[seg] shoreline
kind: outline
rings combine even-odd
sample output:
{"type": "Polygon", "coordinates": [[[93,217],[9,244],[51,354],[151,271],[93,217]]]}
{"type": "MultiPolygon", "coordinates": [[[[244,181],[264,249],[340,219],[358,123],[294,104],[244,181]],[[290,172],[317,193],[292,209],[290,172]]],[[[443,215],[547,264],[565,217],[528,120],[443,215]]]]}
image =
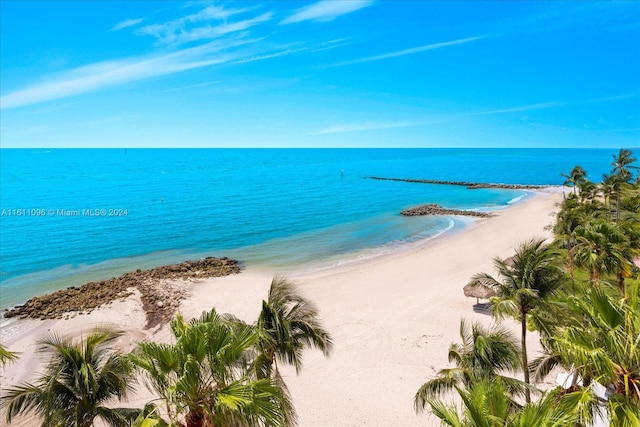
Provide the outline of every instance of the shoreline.
{"type": "MultiPolygon", "coordinates": [[[[370,254],[366,254],[366,250],[352,252],[350,258],[342,258],[336,263],[328,263],[324,265],[304,266],[289,271],[288,277],[302,277],[313,276],[330,271],[340,271],[353,268],[365,268],[368,263],[397,259],[404,256],[413,255],[420,251],[424,250],[456,236],[470,231],[487,221],[491,221],[503,214],[519,207],[544,195],[562,194],[562,186],[550,186],[535,190],[524,190],[525,194],[517,198],[515,202],[511,201],[498,209],[483,211],[497,214],[487,218],[445,215],[452,221],[451,226],[429,237],[410,242],[404,242],[400,245],[390,246],[388,250],[384,250],[370,254]]],[[[264,271],[264,268],[255,268],[254,271],[264,271]]]]}
{"type": "MultiPolygon", "coordinates": [[[[228,257],[238,259],[244,268],[290,272],[292,263],[283,261],[255,260],[249,259],[246,263],[241,255],[252,247],[222,251],[203,252],[174,249],[129,257],[123,257],[105,260],[94,264],[62,265],[50,270],[32,272],[5,280],[10,283],[9,287],[26,288],[26,291],[20,291],[15,295],[4,296],[0,312],[0,339],[2,335],[2,324],[9,319],[3,316],[5,311],[14,309],[30,300],[72,287],[80,287],[92,282],[101,282],[125,275],[138,269],[154,269],[182,262],[209,257],[228,257]],[[42,281],[41,276],[47,276],[48,280],[42,281]],[[12,302],[6,304],[7,299],[12,302]]],[[[464,218],[451,214],[442,214],[436,216],[449,219],[450,223],[445,229],[437,231],[433,234],[413,240],[392,241],[386,244],[358,249],[323,258],[319,262],[317,259],[300,261],[293,266],[293,270],[324,270],[345,264],[376,259],[389,253],[402,252],[426,244],[432,240],[467,227],[469,223],[483,218],[464,218]]],[[[556,187],[550,186],[539,190],[523,190],[523,194],[509,201],[504,205],[497,205],[491,208],[480,207],[473,210],[482,214],[502,211],[527,200],[539,191],[552,190],[556,187]]]]}
{"type": "MultiPolygon", "coordinates": [[[[448,366],[447,351],[450,343],[459,341],[458,331],[460,318],[490,324],[491,317],[472,311],[475,299],[464,297],[462,289],[473,274],[484,271],[493,273],[492,261],[495,256],[507,258],[521,241],[534,237],[551,237],[546,227],[554,221],[550,214],[561,199],[561,192],[553,188],[534,192],[532,196],[497,211],[495,217],[470,221],[460,228],[455,227],[435,238],[369,259],[360,260],[315,271],[293,269],[285,275],[297,283],[300,293],[316,304],[324,325],[333,334],[335,345],[333,353],[327,360],[318,352],[310,351],[304,354],[304,366],[299,376],[290,367],[283,367],[282,374],[292,395],[302,426],[382,426],[391,425],[414,426],[435,425],[433,418],[426,414],[416,415],[413,409],[413,396],[418,387],[439,370],[448,366]]],[[[28,328],[3,341],[11,350],[22,352],[23,356],[16,364],[0,369],[0,384],[13,384],[31,379],[38,370],[36,357],[32,356],[35,340],[49,329],[78,336],[95,325],[110,323],[125,329],[126,335],[119,348],[130,352],[140,340],[169,341],[171,332],[163,324],[145,331],[145,318],[139,295],[134,294],[126,299],[69,320],[30,321],[28,328]]],[[[241,274],[194,282],[179,311],[188,319],[214,307],[221,313],[230,313],[247,322],[254,322],[275,271],[267,269],[245,268],[241,274]]],[[[141,385],[125,406],[141,407],[154,397],[141,385]]],[[[528,341],[532,358],[540,348],[536,334],[529,334],[528,341]]],[[[517,332],[518,324],[507,320],[504,325],[517,332]]]]}

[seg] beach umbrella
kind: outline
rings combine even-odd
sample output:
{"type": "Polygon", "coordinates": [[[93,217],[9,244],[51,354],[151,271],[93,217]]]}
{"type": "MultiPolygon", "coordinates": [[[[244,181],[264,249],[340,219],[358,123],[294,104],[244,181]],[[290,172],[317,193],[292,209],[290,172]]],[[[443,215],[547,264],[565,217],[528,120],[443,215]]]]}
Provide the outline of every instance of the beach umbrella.
{"type": "Polygon", "coordinates": [[[477,304],[480,298],[484,299],[488,299],[495,296],[495,291],[480,280],[473,280],[466,285],[463,289],[464,295],[468,297],[473,297],[477,298],[477,304]]]}

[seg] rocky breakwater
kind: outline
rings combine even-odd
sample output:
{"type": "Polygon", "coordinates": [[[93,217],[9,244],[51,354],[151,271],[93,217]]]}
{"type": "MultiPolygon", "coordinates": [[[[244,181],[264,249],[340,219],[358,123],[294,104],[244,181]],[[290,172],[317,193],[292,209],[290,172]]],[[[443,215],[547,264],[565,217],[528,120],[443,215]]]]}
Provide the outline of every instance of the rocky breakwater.
{"type": "Polygon", "coordinates": [[[488,218],[494,216],[493,214],[485,212],[480,212],[464,210],[448,209],[436,204],[427,204],[407,209],[400,212],[401,215],[406,216],[415,216],[438,215],[451,215],[466,216],[484,218],[488,218]]]}
{"type": "Polygon", "coordinates": [[[90,282],[78,287],[73,287],[29,299],[26,303],[4,312],[4,317],[17,317],[41,319],[60,319],[70,315],[82,313],[89,313],[94,309],[118,299],[123,299],[132,294],[134,288],[139,291],[147,319],[147,327],[150,328],[167,321],[171,318],[188,292],[188,288],[179,281],[225,276],[241,272],[238,261],[225,258],[208,257],[203,259],[162,266],[147,270],[138,270],[126,273],[119,277],[97,282],[90,282]]]}
{"type": "Polygon", "coordinates": [[[444,185],[463,186],[469,189],[481,189],[485,188],[519,190],[539,190],[545,188],[545,186],[537,185],[508,184],[496,183],[483,183],[477,182],[455,181],[432,180],[428,179],[390,178],[371,176],[366,178],[375,180],[390,181],[396,181],[414,183],[444,185]]]}

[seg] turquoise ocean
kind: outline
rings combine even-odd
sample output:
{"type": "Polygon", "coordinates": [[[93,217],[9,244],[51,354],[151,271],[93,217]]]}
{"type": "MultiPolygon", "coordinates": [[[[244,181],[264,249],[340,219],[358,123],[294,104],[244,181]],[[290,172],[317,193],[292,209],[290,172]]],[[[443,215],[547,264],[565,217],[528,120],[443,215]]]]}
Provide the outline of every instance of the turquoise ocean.
{"type": "Polygon", "coordinates": [[[368,176],[504,183],[562,185],[561,172],[567,172],[576,164],[582,165],[594,181],[610,170],[613,149],[112,149],[0,149],[0,269],[0,308],[11,307],[33,296],[94,280],[106,279],[137,268],[145,268],[207,256],[226,256],[240,260],[246,267],[265,267],[285,274],[291,270],[323,268],[396,251],[465,227],[469,221],[445,217],[403,217],[398,214],[404,208],[426,203],[437,203],[446,207],[487,211],[500,209],[528,197],[525,191],[487,189],[470,191],[463,187],[369,180],[368,176]]]}

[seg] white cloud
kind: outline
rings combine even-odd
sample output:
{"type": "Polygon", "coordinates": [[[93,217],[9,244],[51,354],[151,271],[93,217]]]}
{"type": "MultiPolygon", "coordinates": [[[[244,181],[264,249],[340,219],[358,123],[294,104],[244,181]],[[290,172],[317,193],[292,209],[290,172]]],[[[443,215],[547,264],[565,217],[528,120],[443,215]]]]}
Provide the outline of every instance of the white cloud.
{"type": "Polygon", "coordinates": [[[477,37],[472,37],[460,39],[444,42],[425,45],[388,53],[341,62],[332,66],[340,66],[387,59],[389,58],[398,57],[415,54],[431,50],[443,48],[467,43],[486,38],[486,36],[475,36],[477,37]]]}
{"type": "Polygon", "coordinates": [[[280,24],[285,24],[296,23],[310,20],[322,22],[330,21],[342,15],[354,12],[363,8],[370,6],[373,2],[372,0],[323,0],[306,7],[298,9],[295,13],[284,19],[280,24]]]}
{"type": "Polygon", "coordinates": [[[20,107],[97,91],[114,86],[203,67],[225,64],[229,65],[264,60],[304,52],[327,49],[333,47],[322,44],[318,47],[302,47],[276,46],[270,51],[259,48],[257,42],[261,39],[243,37],[226,40],[218,40],[166,54],[127,58],[122,60],[100,62],[70,70],[47,80],[7,94],[0,97],[0,110],[20,107]]]}
{"type": "Polygon", "coordinates": [[[598,103],[615,101],[627,99],[635,98],[640,96],[640,93],[635,92],[637,93],[631,93],[619,95],[610,96],[606,97],[591,99],[593,100],[584,101],[584,103],[598,103]]]}
{"type": "Polygon", "coordinates": [[[273,52],[247,57],[233,62],[233,64],[239,64],[270,59],[289,55],[299,53],[306,52],[306,53],[322,51],[336,48],[349,44],[342,41],[344,39],[338,39],[327,42],[321,43],[315,46],[298,47],[294,47],[296,45],[291,45],[292,47],[281,46],[279,50],[273,52]]]}
{"type": "Polygon", "coordinates": [[[210,26],[195,28],[189,31],[180,31],[167,36],[163,41],[164,43],[178,45],[195,41],[208,40],[216,38],[230,33],[244,31],[260,23],[268,21],[272,18],[272,14],[270,11],[259,16],[249,19],[228,24],[224,24],[216,26],[210,26]]]}
{"type": "Polygon", "coordinates": [[[243,58],[233,62],[235,64],[239,64],[252,62],[270,59],[284,56],[296,53],[308,51],[311,49],[309,48],[304,47],[300,48],[292,48],[270,53],[260,55],[256,55],[243,58]]]}
{"type": "Polygon", "coordinates": [[[215,85],[222,83],[222,81],[209,81],[211,82],[207,82],[196,84],[185,86],[169,89],[164,90],[163,92],[175,92],[192,89],[195,88],[199,88],[208,86],[215,85]]]}
{"type": "Polygon", "coordinates": [[[6,109],[29,105],[95,91],[117,85],[142,80],[147,78],[172,74],[192,69],[231,62],[242,57],[242,53],[227,53],[226,50],[253,43],[255,40],[238,40],[230,42],[211,42],[203,45],[158,56],[130,58],[125,60],[100,62],[68,71],[57,78],[16,91],[0,97],[0,109],[6,109]]]}
{"type": "Polygon", "coordinates": [[[271,12],[265,13],[256,17],[233,23],[228,23],[227,19],[234,15],[246,12],[246,9],[237,9],[231,10],[213,6],[209,6],[196,13],[185,16],[181,18],[163,23],[147,25],[138,30],[138,34],[150,35],[158,39],[161,44],[172,45],[177,45],[194,41],[214,38],[222,35],[247,29],[257,24],[270,20],[272,16],[271,12]],[[221,22],[221,24],[213,26],[209,24],[202,24],[212,20],[216,20],[221,22]],[[194,26],[194,24],[200,24],[200,26],[194,26]]]}
{"type": "Polygon", "coordinates": [[[368,131],[390,129],[425,126],[466,117],[480,115],[503,114],[515,112],[526,111],[550,108],[566,105],[566,104],[555,102],[548,102],[544,103],[540,103],[508,108],[456,114],[443,115],[428,121],[411,121],[389,122],[375,122],[355,123],[332,126],[327,128],[310,134],[311,135],[322,135],[342,133],[368,131]]]}
{"type": "Polygon", "coordinates": [[[423,121],[421,122],[369,122],[356,124],[336,125],[313,133],[310,135],[321,135],[342,133],[366,131],[390,129],[423,126],[431,123],[423,121]]]}
{"type": "Polygon", "coordinates": [[[560,107],[567,107],[601,103],[615,102],[615,101],[634,98],[640,96],[640,93],[629,93],[627,94],[617,95],[591,99],[580,101],[556,102],[555,101],[525,105],[523,106],[511,107],[500,109],[489,110],[470,113],[468,115],[480,115],[503,114],[517,112],[546,109],[560,107]]]}
{"type": "Polygon", "coordinates": [[[522,106],[491,110],[476,112],[470,115],[483,115],[500,114],[516,112],[536,110],[544,109],[553,108],[561,106],[566,105],[566,103],[553,102],[547,102],[543,103],[539,103],[522,106]]]}
{"type": "Polygon", "coordinates": [[[120,22],[110,29],[109,31],[118,31],[122,29],[134,26],[144,21],[141,17],[137,19],[128,19],[120,22]]]}

